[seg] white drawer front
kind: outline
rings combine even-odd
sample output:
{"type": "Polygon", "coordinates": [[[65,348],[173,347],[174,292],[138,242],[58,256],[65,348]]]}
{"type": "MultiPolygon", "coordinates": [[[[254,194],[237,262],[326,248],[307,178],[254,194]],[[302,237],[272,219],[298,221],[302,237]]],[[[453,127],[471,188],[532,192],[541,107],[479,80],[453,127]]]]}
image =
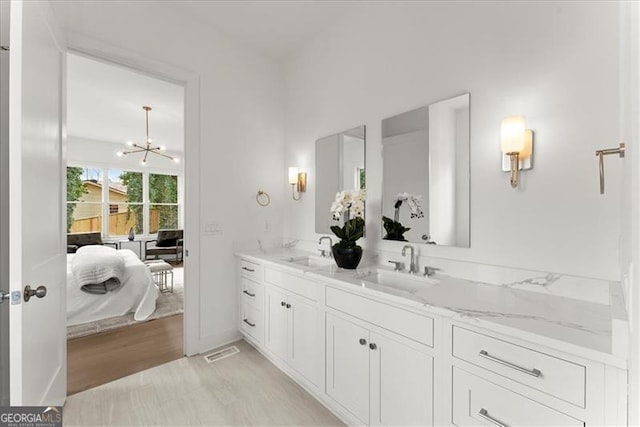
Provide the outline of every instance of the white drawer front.
{"type": "Polygon", "coordinates": [[[245,304],[241,304],[241,308],[240,329],[255,339],[258,343],[263,344],[264,323],[264,319],[262,310],[260,310],[250,305],[245,304]]]}
{"type": "Polygon", "coordinates": [[[458,358],[559,398],[580,407],[585,408],[586,367],[581,365],[501,340],[454,326],[453,331],[453,355],[458,358]]]}
{"type": "Polygon", "coordinates": [[[259,264],[242,259],[241,259],[239,263],[240,275],[242,277],[250,279],[260,283],[262,282],[262,266],[259,264]]]}
{"type": "Polygon", "coordinates": [[[513,426],[529,425],[534,426],[578,426],[583,427],[584,423],[541,404],[454,367],[453,372],[453,398],[452,423],[458,426],[496,425],[513,426]]]}
{"type": "Polygon", "coordinates": [[[433,319],[429,317],[395,307],[347,292],[326,286],[326,305],[335,309],[343,312],[404,336],[411,339],[429,346],[433,347],[433,319]]]}
{"type": "Polygon", "coordinates": [[[268,268],[265,268],[265,282],[269,283],[305,297],[313,301],[318,301],[320,290],[320,285],[314,281],[294,275],[268,268]]]}
{"type": "Polygon", "coordinates": [[[241,299],[245,305],[246,304],[250,305],[261,311],[263,306],[264,296],[264,286],[252,281],[245,278],[240,278],[241,288],[241,299]]]}

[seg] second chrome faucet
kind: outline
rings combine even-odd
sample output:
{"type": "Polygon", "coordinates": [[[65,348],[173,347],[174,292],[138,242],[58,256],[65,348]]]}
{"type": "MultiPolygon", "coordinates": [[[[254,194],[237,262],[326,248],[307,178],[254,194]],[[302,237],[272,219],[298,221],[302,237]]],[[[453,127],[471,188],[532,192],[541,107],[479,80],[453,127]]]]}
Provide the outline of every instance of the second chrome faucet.
{"type": "Polygon", "coordinates": [[[406,256],[406,250],[409,249],[410,251],[410,260],[409,273],[414,274],[418,273],[419,272],[418,267],[416,262],[415,251],[414,247],[410,245],[405,245],[402,249],[402,256],[406,256]]]}

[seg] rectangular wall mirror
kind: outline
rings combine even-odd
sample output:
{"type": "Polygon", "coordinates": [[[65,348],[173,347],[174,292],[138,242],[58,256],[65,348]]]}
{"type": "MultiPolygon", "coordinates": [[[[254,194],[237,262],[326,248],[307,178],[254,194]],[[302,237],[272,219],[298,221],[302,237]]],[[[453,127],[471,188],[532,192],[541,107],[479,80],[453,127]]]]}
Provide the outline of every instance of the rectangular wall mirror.
{"type": "Polygon", "coordinates": [[[365,177],[365,153],[366,133],[365,126],[364,125],[316,140],[316,191],[315,232],[322,234],[330,233],[330,226],[335,224],[331,216],[330,209],[337,192],[344,190],[355,190],[366,188],[365,177]]]}
{"type": "Polygon", "coordinates": [[[425,243],[447,246],[470,247],[470,175],[469,171],[470,127],[470,93],[465,94],[441,101],[382,120],[383,180],[382,215],[386,218],[383,223],[383,239],[425,243]]]}

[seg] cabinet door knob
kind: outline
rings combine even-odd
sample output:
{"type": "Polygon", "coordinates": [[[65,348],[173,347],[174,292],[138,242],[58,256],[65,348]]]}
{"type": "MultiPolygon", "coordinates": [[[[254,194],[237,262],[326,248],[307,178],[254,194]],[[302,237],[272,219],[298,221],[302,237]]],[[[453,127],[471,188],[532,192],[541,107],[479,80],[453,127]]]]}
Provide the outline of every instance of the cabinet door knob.
{"type": "Polygon", "coordinates": [[[290,309],[291,308],[291,304],[287,303],[286,306],[287,309],[290,309]]]}
{"type": "Polygon", "coordinates": [[[283,308],[286,304],[284,301],[281,301],[281,305],[283,308]]]}
{"type": "Polygon", "coordinates": [[[366,345],[367,342],[366,339],[363,338],[359,339],[359,341],[360,345],[364,345],[362,346],[366,345]]]}
{"type": "Polygon", "coordinates": [[[377,349],[377,345],[375,343],[371,343],[370,342],[369,347],[371,350],[375,350],[377,349]]]}

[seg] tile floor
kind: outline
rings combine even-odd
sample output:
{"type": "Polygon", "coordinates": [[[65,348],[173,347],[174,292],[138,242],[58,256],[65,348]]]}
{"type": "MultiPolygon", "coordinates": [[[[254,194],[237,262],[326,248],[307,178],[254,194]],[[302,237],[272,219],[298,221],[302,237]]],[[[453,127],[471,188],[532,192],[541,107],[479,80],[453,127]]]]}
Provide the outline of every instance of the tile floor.
{"type": "Polygon", "coordinates": [[[310,395],[244,341],[234,343],[240,350],[239,354],[208,364],[201,355],[180,359],[71,396],[67,400],[63,414],[65,426],[103,426],[156,425],[160,426],[221,425],[344,425],[341,421],[310,395]]]}

